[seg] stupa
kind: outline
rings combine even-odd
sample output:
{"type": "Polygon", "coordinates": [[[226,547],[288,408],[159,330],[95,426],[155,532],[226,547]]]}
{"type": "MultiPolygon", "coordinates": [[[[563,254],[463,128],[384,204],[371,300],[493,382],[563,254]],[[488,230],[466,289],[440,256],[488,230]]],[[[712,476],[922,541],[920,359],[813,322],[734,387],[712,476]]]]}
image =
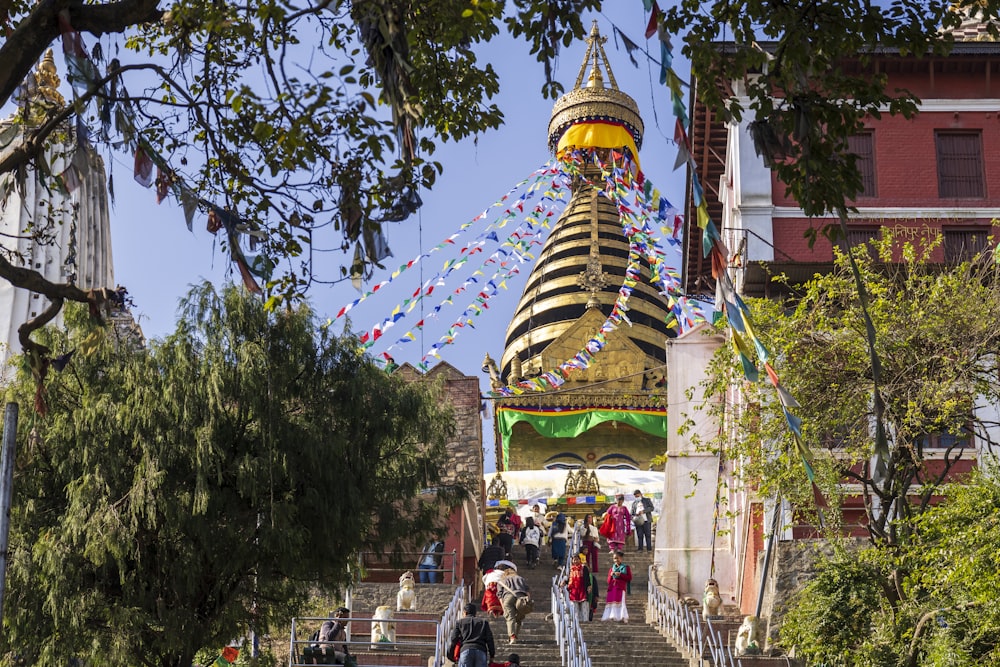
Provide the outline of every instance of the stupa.
{"type": "MultiPolygon", "coordinates": [[[[52,282],[74,284],[84,289],[114,287],[107,181],[103,160],[87,142],[78,140],[76,128],[68,122],[56,130],[44,151],[48,174],[32,168],[21,174],[8,174],[0,192],[0,250],[16,265],[35,270],[52,282]]],[[[51,49],[17,92],[18,108],[11,117],[0,121],[0,156],[18,147],[30,132],[46,120],[47,112],[64,107],[65,102],[58,89],[61,84],[51,49]]],[[[0,280],[0,357],[4,363],[21,349],[18,340],[18,326],[43,312],[49,306],[46,298],[0,280]]]]}
{"type": "MultiPolygon", "coordinates": [[[[494,400],[498,471],[555,470],[648,470],[651,459],[666,449],[666,353],[668,305],[653,285],[637,283],[628,302],[630,326],[623,324],[607,335],[607,343],[586,369],[575,371],[560,388],[494,400]]],[[[571,198],[541,251],[507,330],[504,349],[498,366],[487,356],[484,366],[492,369],[494,384],[507,385],[542,374],[574,356],[607,320],[625,278],[629,248],[615,204],[604,195],[600,167],[588,166],[573,181],[571,198]]],[[[555,103],[548,129],[548,144],[553,153],[583,147],[604,151],[629,152],[636,163],[644,126],[634,99],[619,89],[610,67],[596,21],[587,41],[588,48],[574,87],[555,103]]],[[[643,262],[644,276],[650,267],[643,262]]]]}

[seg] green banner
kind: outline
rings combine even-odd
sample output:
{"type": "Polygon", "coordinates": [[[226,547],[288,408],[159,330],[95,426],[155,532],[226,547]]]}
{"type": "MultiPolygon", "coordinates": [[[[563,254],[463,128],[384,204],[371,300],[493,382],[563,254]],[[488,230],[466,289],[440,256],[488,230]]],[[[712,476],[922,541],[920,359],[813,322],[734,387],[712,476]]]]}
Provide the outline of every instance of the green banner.
{"type": "Polygon", "coordinates": [[[500,408],[496,414],[498,429],[501,437],[503,465],[504,469],[508,469],[509,461],[509,445],[513,427],[517,422],[528,422],[540,435],[551,438],[570,438],[575,437],[602,423],[610,421],[627,424],[651,435],[666,438],[667,432],[667,416],[665,410],[634,409],[587,408],[560,410],[551,410],[500,408]]]}

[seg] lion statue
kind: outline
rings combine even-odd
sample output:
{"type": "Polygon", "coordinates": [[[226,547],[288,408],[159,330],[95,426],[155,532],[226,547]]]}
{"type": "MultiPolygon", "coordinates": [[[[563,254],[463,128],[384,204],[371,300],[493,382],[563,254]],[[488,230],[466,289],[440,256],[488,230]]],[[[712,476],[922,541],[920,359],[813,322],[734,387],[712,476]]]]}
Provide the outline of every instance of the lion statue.
{"type": "Polygon", "coordinates": [[[735,645],[736,656],[751,655],[759,655],[761,651],[758,640],[759,626],[759,622],[757,616],[746,616],[738,630],[735,645]]]}
{"type": "Polygon", "coordinates": [[[702,612],[703,618],[707,618],[711,616],[717,616],[722,606],[722,598],[720,594],[718,584],[715,579],[710,578],[706,581],[702,603],[702,612]]]}
{"type": "Polygon", "coordinates": [[[416,603],[415,582],[414,576],[412,572],[408,571],[402,574],[399,579],[399,590],[397,594],[396,607],[396,611],[417,611],[416,603]]]}
{"type": "Polygon", "coordinates": [[[396,634],[395,625],[393,621],[393,611],[391,607],[387,605],[382,605],[377,607],[373,616],[371,627],[371,650],[395,650],[396,634]]]}

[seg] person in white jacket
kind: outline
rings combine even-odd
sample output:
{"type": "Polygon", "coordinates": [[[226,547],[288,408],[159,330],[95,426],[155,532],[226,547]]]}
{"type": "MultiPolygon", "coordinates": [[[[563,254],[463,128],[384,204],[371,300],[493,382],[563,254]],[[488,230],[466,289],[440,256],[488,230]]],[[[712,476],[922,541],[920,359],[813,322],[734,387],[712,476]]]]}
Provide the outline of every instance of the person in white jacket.
{"type": "Polygon", "coordinates": [[[527,565],[529,569],[535,569],[539,560],[539,551],[542,535],[542,531],[535,523],[534,518],[529,516],[526,520],[525,525],[520,536],[520,544],[525,547],[527,565]]]}

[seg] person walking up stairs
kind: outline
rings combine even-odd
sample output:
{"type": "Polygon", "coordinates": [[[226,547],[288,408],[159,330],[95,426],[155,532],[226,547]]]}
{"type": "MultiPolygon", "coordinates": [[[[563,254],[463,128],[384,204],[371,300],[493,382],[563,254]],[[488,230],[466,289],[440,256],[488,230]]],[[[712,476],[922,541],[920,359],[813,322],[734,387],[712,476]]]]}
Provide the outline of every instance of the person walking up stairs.
{"type": "MultiPolygon", "coordinates": [[[[633,571],[632,593],[626,597],[631,622],[627,624],[599,621],[603,613],[603,596],[594,616],[595,621],[581,623],[592,667],[620,667],[624,664],[655,665],[659,667],[687,667],[688,663],[677,649],[658,633],[654,627],[646,623],[648,569],[652,561],[653,553],[645,551],[641,553],[627,552],[624,558],[633,571]]],[[[532,570],[519,567],[519,573],[528,584],[535,604],[534,611],[525,618],[521,625],[515,645],[510,644],[504,619],[490,620],[496,639],[496,649],[498,656],[517,651],[526,667],[561,667],[561,659],[551,620],[551,588],[555,577],[561,576],[561,572],[546,568],[532,570]]],[[[607,586],[608,569],[612,561],[606,551],[602,551],[599,563],[605,568],[596,574],[602,595],[607,586]]]]}

